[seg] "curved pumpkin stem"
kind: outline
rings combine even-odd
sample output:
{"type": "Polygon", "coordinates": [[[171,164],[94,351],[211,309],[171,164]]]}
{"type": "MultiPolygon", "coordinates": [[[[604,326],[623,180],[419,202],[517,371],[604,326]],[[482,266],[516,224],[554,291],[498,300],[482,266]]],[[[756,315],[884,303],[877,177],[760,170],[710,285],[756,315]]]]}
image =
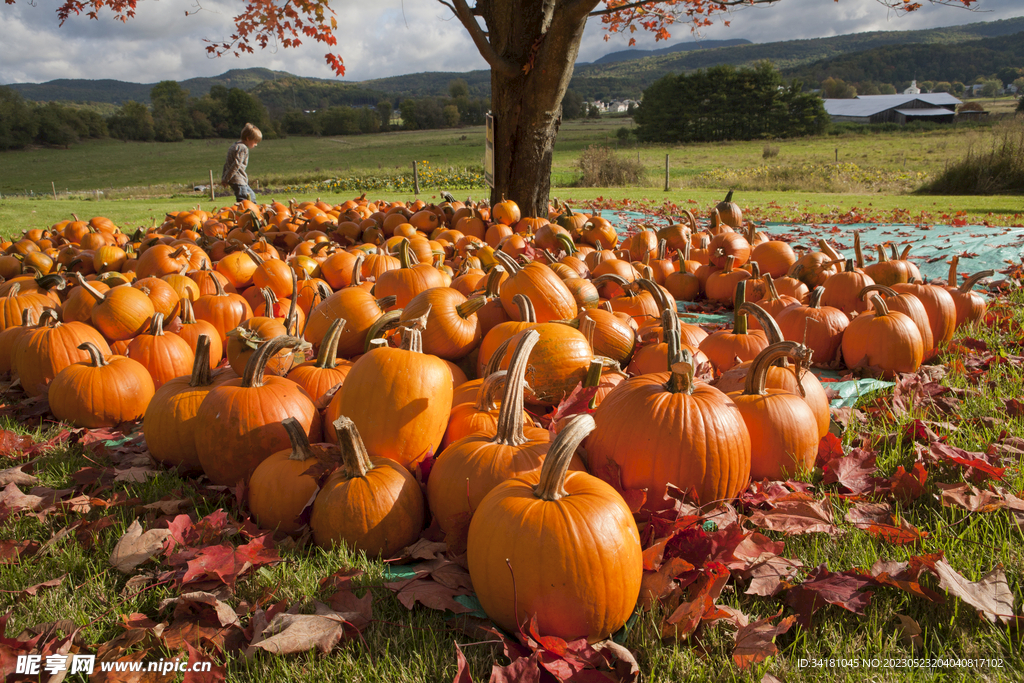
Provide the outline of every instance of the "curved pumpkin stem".
{"type": "Polygon", "coordinates": [[[377,306],[383,310],[389,308],[397,303],[397,295],[389,295],[382,298],[376,300],[377,306]]]}
{"type": "Polygon", "coordinates": [[[985,270],[974,274],[968,278],[959,286],[958,291],[962,294],[966,294],[972,290],[972,289],[981,279],[993,276],[995,272],[992,270],[985,270]]]}
{"type": "Polygon", "coordinates": [[[737,311],[743,314],[754,316],[760,325],[768,340],[769,345],[783,341],[784,337],[780,328],[777,322],[771,314],[757,304],[750,302],[743,302],[737,311]]]}
{"type": "Polygon", "coordinates": [[[354,422],[346,416],[342,415],[332,423],[339,438],[339,444],[342,456],[342,465],[345,475],[348,479],[365,477],[374,467],[354,422]]]}
{"type": "Polygon", "coordinates": [[[155,312],[152,319],[148,334],[152,336],[163,336],[164,334],[163,326],[164,316],[161,312],[155,312]]]}
{"type": "Polygon", "coordinates": [[[397,328],[399,324],[403,309],[396,309],[396,310],[388,312],[379,317],[368,329],[364,347],[365,352],[370,350],[373,342],[377,340],[382,340],[386,342],[383,337],[386,331],[397,328]]]}
{"type": "Polygon", "coordinates": [[[244,248],[244,252],[252,259],[257,266],[264,264],[264,259],[251,248],[247,246],[244,248]]]}
{"type": "Polygon", "coordinates": [[[332,322],[321,344],[315,365],[318,369],[333,369],[336,367],[337,355],[337,347],[343,329],[347,322],[345,319],[339,318],[332,322]]]}
{"type": "Polygon", "coordinates": [[[362,282],[362,265],[365,259],[365,254],[361,252],[356,256],[351,273],[351,282],[350,286],[359,286],[362,282]]]}
{"type": "Polygon", "coordinates": [[[507,373],[501,408],[498,419],[494,443],[516,446],[524,443],[528,440],[525,436],[523,415],[525,374],[527,367],[530,353],[540,338],[540,334],[535,330],[530,329],[521,336],[512,355],[507,373]]]}
{"type": "Polygon", "coordinates": [[[828,256],[831,261],[839,261],[841,262],[845,260],[844,256],[841,254],[824,239],[819,239],[819,246],[821,251],[828,256]]]}
{"type": "Polygon", "coordinates": [[[484,289],[484,296],[488,299],[496,298],[499,294],[499,286],[501,282],[501,277],[506,271],[501,265],[494,265],[488,273],[484,289]]]}
{"type": "Polygon", "coordinates": [[[92,367],[102,367],[108,365],[108,363],[99,349],[91,342],[85,342],[77,347],[80,350],[86,351],[90,357],[90,362],[92,367]]]}
{"type": "Polygon", "coordinates": [[[876,317],[881,317],[889,315],[890,311],[884,301],[884,299],[876,294],[872,295],[868,300],[874,309],[876,317]]]}
{"type": "Polygon", "coordinates": [[[743,304],[746,303],[746,281],[744,280],[737,283],[735,292],[734,305],[734,323],[733,334],[748,334],[748,323],[743,304]]]}
{"type": "Polygon", "coordinates": [[[486,299],[481,296],[468,298],[466,301],[456,306],[456,311],[461,318],[466,319],[470,316],[475,314],[479,310],[487,303],[486,299]]]}
{"type": "MultiPolygon", "coordinates": [[[[84,288],[89,294],[95,298],[97,302],[101,302],[105,300],[106,296],[95,288],[84,278],[80,272],[75,272],[74,275],[78,284],[84,288]]],[[[15,283],[8,292],[8,296],[15,296],[20,288],[20,283],[15,283]]]]}
{"type": "Polygon", "coordinates": [[[542,467],[539,483],[534,488],[534,492],[537,497],[546,501],[556,501],[569,495],[564,488],[564,481],[573,456],[580,443],[593,431],[596,425],[592,416],[585,414],[575,417],[563,427],[549,448],[542,467]]]}
{"type": "Polygon", "coordinates": [[[537,323],[534,305],[527,295],[517,294],[512,298],[519,311],[521,322],[537,323]]]}
{"type": "Polygon", "coordinates": [[[295,349],[304,343],[297,337],[282,335],[262,343],[248,361],[243,373],[241,386],[247,388],[261,387],[264,383],[265,367],[270,358],[285,349],[295,349]]]}
{"type": "Polygon", "coordinates": [[[598,324],[592,318],[586,317],[582,317],[578,319],[578,329],[583,334],[591,348],[593,351],[594,340],[593,342],[595,332],[598,324]]]}
{"type": "MultiPolygon", "coordinates": [[[[53,327],[61,324],[59,320],[59,316],[57,310],[47,306],[39,315],[38,319],[35,324],[39,326],[53,327]]],[[[25,320],[26,314],[30,309],[27,308],[22,311],[23,325],[25,325],[25,320]]]]}
{"type": "Polygon", "coordinates": [[[821,308],[820,301],[825,291],[823,287],[817,286],[808,294],[808,307],[813,308],[821,308]]]}
{"type": "Polygon", "coordinates": [[[864,268],[864,259],[860,237],[860,231],[854,231],[854,250],[857,268],[864,268]]]}
{"type": "Polygon", "coordinates": [[[567,255],[571,255],[577,251],[577,248],[571,236],[565,233],[559,232],[555,234],[555,240],[561,249],[566,252],[567,255]]]}
{"type": "Polygon", "coordinates": [[[473,408],[478,412],[489,412],[495,409],[499,406],[497,395],[499,391],[504,392],[507,376],[507,371],[503,370],[497,370],[486,377],[478,390],[476,403],[473,408]]]}
{"type": "Polygon", "coordinates": [[[898,297],[900,293],[887,286],[879,284],[874,284],[865,287],[860,291],[857,298],[864,301],[866,297],[873,292],[877,292],[882,294],[887,298],[898,297]]]}
{"type": "Polygon", "coordinates": [[[771,344],[760,352],[754,359],[746,377],[743,395],[764,395],[766,391],[767,370],[777,361],[784,358],[793,359],[798,365],[806,360],[811,352],[806,346],[794,341],[779,341],[771,344]]]}
{"type": "Polygon", "coordinates": [[[494,256],[507,271],[512,276],[519,272],[521,268],[514,258],[499,250],[494,251],[494,256]]]}

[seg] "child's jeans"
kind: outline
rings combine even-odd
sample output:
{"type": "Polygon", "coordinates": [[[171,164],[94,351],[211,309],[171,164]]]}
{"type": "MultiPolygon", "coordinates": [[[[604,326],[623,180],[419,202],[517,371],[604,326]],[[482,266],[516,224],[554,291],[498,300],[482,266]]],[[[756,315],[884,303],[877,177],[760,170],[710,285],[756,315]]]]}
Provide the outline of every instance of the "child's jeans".
{"type": "Polygon", "coordinates": [[[247,184],[231,184],[231,187],[234,192],[236,201],[240,202],[245,199],[248,199],[253,202],[257,202],[257,198],[255,192],[247,184]]]}

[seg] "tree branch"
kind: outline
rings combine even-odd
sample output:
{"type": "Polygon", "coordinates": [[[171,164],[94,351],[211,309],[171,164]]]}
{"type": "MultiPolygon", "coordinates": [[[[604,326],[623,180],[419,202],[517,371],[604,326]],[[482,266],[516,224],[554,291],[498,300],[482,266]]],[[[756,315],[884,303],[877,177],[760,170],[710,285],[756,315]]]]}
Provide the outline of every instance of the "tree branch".
{"type": "MultiPolygon", "coordinates": [[[[638,0],[635,2],[616,6],[590,12],[588,16],[597,16],[613,14],[625,10],[640,8],[651,5],[661,4],[664,0],[638,0]]],[[[764,4],[773,4],[782,0],[714,0],[713,5],[724,7],[743,5],[764,4]]]]}
{"type": "Polygon", "coordinates": [[[465,0],[452,0],[451,4],[442,0],[437,0],[442,4],[452,9],[472,38],[480,54],[493,69],[509,76],[513,76],[520,72],[518,67],[503,58],[496,52],[475,18],[473,10],[469,8],[465,0]]]}

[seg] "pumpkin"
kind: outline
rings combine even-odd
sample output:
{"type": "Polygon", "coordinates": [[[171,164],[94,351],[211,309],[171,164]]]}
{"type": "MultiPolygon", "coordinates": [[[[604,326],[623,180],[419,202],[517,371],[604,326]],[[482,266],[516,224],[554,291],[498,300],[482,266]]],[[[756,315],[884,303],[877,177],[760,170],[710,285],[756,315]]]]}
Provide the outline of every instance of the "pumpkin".
{"type": "Polygon", "coordinates": [[[399,324],[406,324],[419,317],[426,316],[426,327],[422,334],[422,341],[424,352],[447,360],[456,361],[465,357],[479,345],[482,338],[478,317],[474,314],[486,303],[482,296],[469,299],[455,289],[447,287],[434,287],[415,295],[401,313],[399,324]]]}
{"type": "MultiPolygon", "coordinates": [[[[553,407],[564,400],[585,377],[593,352],[585,337],[579,330],[563,323],[549,322],[536,324],[528,330],[524,330],[509,339],[508,346],[514,348],[521,337],[533,329],[540,334],[540,339],[531,352],[527,380],[529,387],[526,393],[528,403],[553,407]]],[[[507,353],[499,367],[507,370],[511,361],[511,353],[507,353]]]]}
{"type": "Polygon", "coordinates": [[[57,419],[71,423],[78,427],[93,429],[113,426],[143,417],[147,407],[155,392],[154,384],[147,370],[138,362],[123,356],[111,355],[105,358],[97,346],[90,342],[84,342],[78,349],[88,352],[89,360],[71,364],[60,371],[49,384],[47,395],[51,410],[57,419]]]}
{"type": "Polygon", "coordinates": [[[589,643],[603,640],[622,627],[632,613],[639,595],[644,565],[637,526],[627,505],[610,485],[584,472],[567,473],[575,448],[594,427],[594,418],[582,414],[562,430],[549,452],[542,470],[499,484],[481,503],[470,526],[467,547],[468,567],[476,594],[488,616],[499,626],[513,633],[522,631],[527,620],[536,619],[536,628],[542,633],[569,641],[585,637],[589,643]]]}
{"type": "Polygon", "coordinates": [[[22,320],[24,311],[29,310],[37,317],[42,314],[43,310],[55,306],[55,302],[49,297],[41,293],[30,291],[21,294],[20,283],[16,282],[8,291],[7,295],[0,298],[0,331],[20,325],[22,320]]]}
{"type": "Polygon", "coordinates": [[[81,322],[59,323],[55,309],[49,308],[40,315],[37,327],[27,329],[25,335],[14,348],[13,369],[20,379],[21,385],[28,396],[40,396],[47,393],[47,386],[60,371],[73,363],[90,359],[88,353],[79,349],[81,344],[88,341],[94,344],[103,354],[110,355],[110,350],[106,341],[95,328],[81,322]]]}
{"type": "MultiPolygon", "coordinates": [[[[482,338],[477,356],[477,376],[482,378],[487,376],[483,370],[487,366],[496,352],[501,349],[503,354],[509,339],[521,331],[534,327],[537,323],[532,302],[527,296],[518,293],[514,298],[518,309],[518,319],[500,323],[491,328],[482,338]]],[[[499,355],[499,361],[504,358],[504,355],[499,355]]]]}
{"type": "Polygon", "coordinates": [[[736,297],[734,307],[734,322],[732,330],[719,330],[700,342],[699,349],[710,361],[716,372],[720,373],[728,370],[738,363],[752,359],[768,345],[765,333],[761,330],[749,330],[747,322],[747,315],[744,310],[746,283],[742,281],[736,285],[736,297]]]}
{"type": "Polygon", "coordinates": [[[716,205],[715,209],[721,222],[730,227],[734,228],[738,228],[742,226],[742,212],[738,204],[732,201],[734,190],[729,190],[724,200],[716,205]]]}
{"type": "Polygon", "coordinates": [[[429,263],[418,263],[413,260],[409,239],[404,239],[399,245],[398,251],[400,267],[396,269],[385,272],[378,277],[375,288],[374,293],[378,298],[390,295],[396,296],[396,303],[392,308],[405,308],[413,297],[432,288],[439,288],[445,286],[441,273],[429,263]]]}
{"type": "Polygon", "coordinates": [[[721,268],[725,266],[726,260],[729,256],[734,256],[734,267],[741,267],[748,262],[751,252],[751,246],[743,234],[736,232],[725,232],[713,237],[709,245],[709,264],[721,268]]]}
{"type": "Polygon", "coordinates": [[[860,297],[867,300],[871,292],[876,292],[883,297],[889,310],[903,313],[912,319],[921,335],[925,358],[936,353],[928,314],[920,300],[915,295],[908,293],[901,293],[883,285],[876,284],[864,288],[860,293],[860,297]]]}
{"type": "Polygon", "coordinates": [[[347,322],[338,341],[338,356],[347,358],[363,353],[370,328],[384,315],[384,309],[392,305],[394,301],[386,298],[378,300],[369,291],[356,287],[349,287],[336,292],[325,299],[312,310],[307,320],[303,336],[316,348],[320,346],[332,323],[338,319],[343,319],[347,322]]]}
{"type": "Polygon", "coordinates": [[[757,263],[762,273],[769,274],[773,277],[784,277],[797,260],[797,256],[788,243],[776,240],[772,240],[759,243],[751,251],[750,260],[757,263]]]}
{"type": "Polygon", "coordinates": [[[836,308],[819,305],[824,290],[818,286],[810,295],[808,304],[788,307],[781,311],[776,318],[786,340],[800,342],[810,348],[813,353],[812,363],[818,366],[825,366],[834,362],[841,345],[843,335],[849,324],[849,318],[836,308]]]}
{"type": "MultiPolygon", "coordinates": [[[[499,370],[490,375],[477,384],[475,394],[470,402],[455,403],[454,393],[453,404],[445,434],[441,443],[442,451],[454,442],[476,432],[484,432],[493,435],[498,424],[499,408],[498,393],[503,391],[507,371],[499,370]]],[[[526,424],[533,424],[532,418],[524,410],[524,420],[526,424]]],[[[466,395],[460,392],[460,398],[466,395]]]]}
{"type": "Polygon", "coordinates": [[[814,412],[803,398],[784,389],[766,388],[766,378],[769,369],[776,360],[786,357],[800,358],[807,349],[794,342],[783,341],[766,347],[754,360],[747,376],[743,391],[729,394],[742,416],[750,436],[751,446],[751,458],[750,477],[755,480],[784,480],[813,467],[821,437],[814,412]]]}
{"type": "MultiPolygon", "coordinates": [[[[370,454],[375,457],[387,457],[408,468],[438,451],[452,406],[453,375],[445,361],[422,352],[421,333],[419,329],[403,329],[402,334],[403,348],[377,347],[357,359],[341,387],[335,394],[326,410],[326,418],[332,423],[343,414],[354,421],[370,454]]],[[[328,426],[328,441],[335,442],[337,437],[328,426]]]]}
{"type": "Polygon", "coordinates": [[[867,309],[868,305],[860,296],[863,289],[876,283],[869,276],[856,270],[854,259],[846,259],[845,264],[845,269],[828,277],[823,284],[824,291],[821,297],[821,305],[836,308],[845,313],[851,315],[862,312],[867,309]]]}
{"type": "Polygon", "coordinates": [[[842,353],[847,367],[851,369],[862,368],[887,380],[899,373],[914,373],[920,368],[924,354],[922,338],[913,320],[904,314],[889,310],[882,298],[873,294],[869,297],[873,309],[858,316],[851,322],[842,338],[842,353]]]}
{"type": "Polygon", "coordinates": [[[157,389],[171,379],[189,374],[194,364],[194,353],[188,343],[173,333],[163,333],[163,316],[159,312],[154,314],[152,323],[148,333],[138,335],[129,344],[126,355],[142,364],[149,372],[157,389]]]}
{"type": "Polygon", "coordinates": [[[704,289],[708,299],[719,303],[726,304],[733,302],[739,284],[751,278],[751,272],[736,267],[732,255],[726,259],[724,270],[715,270],[708,265],[701,268],[708,268],[704,289]]]}
{"type": "Polygon", "coordinates": [[[228,293],[219,278],[212,279],[216,291],[212,294],[204,294],[194,301],[192,306],[195,317],[208,322],[218,331],[222,344],[226,345],[228,333],[253,315],[251,307],[244,297],[236,293],[228,293]]]}
{"type": "MultiPolygon", "coordinates": [[[[531,353],[542,336],[535,330],[526,330],[515,342],[496,428],[493,433],[486,431],[474,433],[457,440],[441,452],[434,464],[427,485],[427,496],[431,511],[438,524],[456,545],[462,539],[474,511],[483,499],[495,486],[509,478],[540,469],[549,446],[548,430],[525,425],[523,405],[525,391],[524,380],[531,353]]],[[[582,468],[582,462],[577,461],[577,468],[582,468]]]]}
{"type": "MultiPolygon", "coordinates": [[[[800,305],[800,301],[795,297],[780,294],[771,275],[766,273],[762,277],[765,287],[765,292],[762,298],[754,302],[772,317],[777,318],[778,314],[790,306],[800,305]]],[[[754,320],[748,324],[755,329],[762,329],[759,321],[754,320]]]]}
{"type": "Polygon", "coordinates": [[[957,312],[955,302],[951,294],[943,287],[936,285],[925,284],[915,280],[907,283],[898,283],[891,286],[894,291],[912,294],[920,300],[927,312],[932,333],[934,348],[925,350],[924,361],[928,361],[938,356],[942,348],[951,341],[955,332],[957,312]]]}
{"type": "Polygon", "coordinates": [[[350,549],[363,552],[372,558],[389,558],[418,539],[424,523],[425,505],[421,489],[414,477],[402,466],[387,458],[370,457],[353,420],[341,415],[332,425],[341,446],[342,465],[329,476],[314,501],[310,525],[317,546],[329,548],[336,544],[345,543],[350,549]]]}
{"type": "Polygon", "coordinates": [[[25,309],[22,313],[22,320],[21,325],[10,326],[0,332],[0,372],[8,373],[12,370],[18,349],[21,343],[21,338],[32,332],[38,317],[32,309],[25,309]]]}
{"type": "Polygon", "coordinates": [[[519,311],[514,302],[515,294],[523,294],[533,302],[537,322],[543,322],[554,320],[567,320],[576,316],[577,304],[570,291],[559,277],[547,266],[537,262],[532,262],[522,267],[512,258],[500,252],[496,252],[496,256],[509,275],[499,288],[501,302],[508,316],[513,320],[518,320],[519,311]]]}
{"type": "Polygon", "coordinates": [[[201,471],[196,445],[197,413],[202,401],[218,381],[225,381],[229,378],[224,375],[214,379],[211,372],[210,350],[215,342],[215,337],[202,333],[198,339],[194,362],[190,375],[176,378],[165,383],[156,391],[145,412],[142,426],[149,451],[155,459],[170,467],[177,466],[186,471],[201,471]]]}
{"type": "Polygon", "coordinates": [[[197,352],[199,340],[202,335],[208,336],[210,343],[208,357],[211,369],[215,369],[220,363],[223,357],[223,344],[218,330],[210,323],[204,320],[199,320],[195,318],[191,300],[183,297],[181,304],[180,326],[177,335],[187,342],[193,353],[197,352]]]}
{"type": "Polygon", "coordinates": [[[957,279],[958,256],[954,256],[951,261],[947,290],[953,298],[956,311],[956,328],[982,321],[987,311],[987,302],[983,295],[972,289],[981,279],[993,276],[994,271],[990,270],[981,271],[965,279],[963,283],[958,286],[957,279]]]}
{"type": "Polygon", "coordinates": [[[308,394],[297,384],[283,377],[264,375],[265,365],[270,358],[284,349],[293,349],[301,344],[300,338],[281,336],[267,342],[251,357],[241,377],[228,380],[211,390],[199,408],[196,419],[196,443],[198,458],[206,474],[214,484],[229,485],[248,480],[250,474],[263,459],[288,447],[291,442],[280,422],[287,417],[294,417],[300,421],[311,441],[320,441],[321,433],[320,415],[308,394]]]}
{"type": "Polygon", "coordinates": [[[624,367],[632,356],[636,346],[637,338],[636,331],[613,312],[597,308],[584,310],[573,322],[577,328],[582,332],[590,345],[594,354],[612,359],[624,367]],[[586,328],[590,328],[589,334],[586,328]]]}
{"type": "Polygon", "coordinates": [[[323,408],[333,395],[333,393],[345,379],[353,364],[349,361],[337,359],[337,350],[338,340],[346,322],[344,319],[334,320],[320,347],[316,359],[298,364],[288,372],[287,377],[301,386],[310,396],[318,408],[323,408]]]}
{"type": "Polygon", "coordinates": [[[748,484],[750,468],[751,441],[741,415],[730,398],[714,387],[694,380],[694,361],[691,353],[680,345],[678,333],[666,319],[669,372],[640,375],[621,383],[606,396],[593,415],[598,427],[587,441],[587,464],[591,471],[610,478],[609,461],[618,467],[622,487],[626,489],[649,489],[644,507],[651,510],[665,509],[675,503],[664,496],[668,484],[687,490],[701,503],[735,498],[748,484]]]}
{"type": "MultiPolygon", "coordinates": [[[[322,462],[313,449],[300,422],[289,416],[280,423],[287,433],[292,447],[270,455],[257,466],[250,477],[248,489],[248,504],[260,528],[280,531],[289,534],[295,533],[305,525],[298,519],[308,503],[318,492],[319,486],[315,468],[322,462]]],[[[336,446],[329,446],[330,450],[337,451],[336,446]]]]}

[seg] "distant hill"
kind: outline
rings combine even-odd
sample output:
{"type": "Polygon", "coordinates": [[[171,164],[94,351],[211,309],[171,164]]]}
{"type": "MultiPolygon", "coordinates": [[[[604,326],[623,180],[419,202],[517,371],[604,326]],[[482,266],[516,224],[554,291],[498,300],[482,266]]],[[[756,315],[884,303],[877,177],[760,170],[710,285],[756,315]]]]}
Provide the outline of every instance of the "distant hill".
{"type": "MultiPolygon", "coordinates": [[[[577,63],[570,87],[588,100],[638,98],[649,85],[666,74],[685,72],[722,64],[745,66],[769,59],[788,76],[815,83],[831,75],[850,81],[869,80],[896,83],[911,80],[966,80],[996,71],[1007,60],[1018,59],[1016,66],[1024,62],[1011,37],[1024,31],[1024,17],[1012,19],[917,31],[872,32],[814,39],[755,44],[743,39],[696,43],[688,41],[653,51],[631,50],[611,52],[593,63],[577,63]],[[921,69],[930,60],[933,68],[921,69]]],[[[357,82],[332,79],[306,78],[279,71],[257,68],[230,70],[216,77],[187,79],[180,84],[194,96],[203,96],[215,83],[254,92],[274,114],[292,108],[310,109],[336,105],[371,105],[382,99],[399,100],[406,97],[447,96],[450,82],[460,78],[468,83],[471,98],[490,97],[490,73],[486,70],[463,72],[427,72],[357,82]]],[[[109,80],[62,79],[40,84],[13,84],[9,86],[30,100],[108,103],[118,105],[131,99],[148,104],[151,85],[109,80]]]]}
{"type": "Polygon", "coordinates": [[[569,86],[587,99],[604,99],[637,97],[654,81],[669,73],[680,73],[722,64],[748,66],[768,59],[784,72],[824,60],[894,45],[918,44],[939,47],[981,39],[1007,36],[1024,31],[1024,17],[952,27],[911,31],[871,32],[815,39],[744,45],[655,56],[624,62],[579,65],[569,86]]]}
{"type": "MultiPolygon", "coordinates": [[[[728,40],[706,40],[698,42],[683,42],[669,47],[651,50],[641,50],[633,49],[609,53],[594,61],[589,63],[595,65],[627,61],[681,52],[729,47],[740,45],[753,44],[747,39],[730,39],[728,40]]],[[[577,62],[577,68],[587,63],[577,62]]]]}

